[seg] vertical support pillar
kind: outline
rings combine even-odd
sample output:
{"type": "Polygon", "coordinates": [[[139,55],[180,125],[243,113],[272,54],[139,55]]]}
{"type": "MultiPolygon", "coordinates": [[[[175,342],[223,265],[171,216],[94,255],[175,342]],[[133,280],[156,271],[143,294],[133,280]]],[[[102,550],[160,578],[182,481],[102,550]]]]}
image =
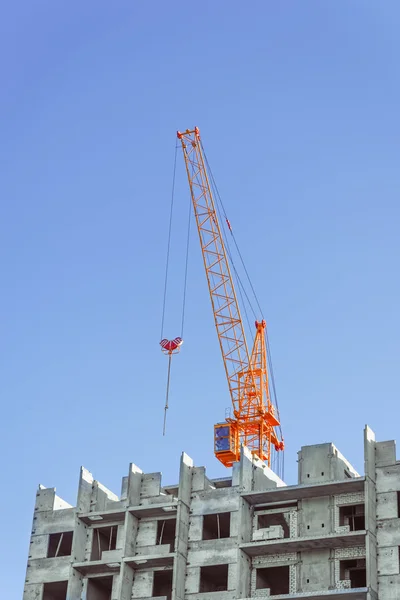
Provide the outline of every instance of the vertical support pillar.
{"type": "Polygon", "coordinates": [[[134,575],[134,571],[127,564],[123,563],[121,566],[120,581],[119,600],[131,600],[134,575]]]}
{"type": "Polygon", "coordinates": [[[375,438],[374,433],[367,425],[364,430],[364,452],[365,474],[365,525],[367,533],[366,536],[366,581],[367,585],[370,589],[368,596],[368,600],[374,600],[377,596],[378,583],[377,582],[377,549],[376,526],[376,460],[375,455],[376,451],[375,438]]]}
{"type": "Polygon", "coordinates": [[[91,503],[92,489],[94,479],[92,475],[88,470],[81,466],[78,491],[77,506],[77,513],[85,513],[90,512],[91,503]]]}
{"type": "MultiPolygon", "coordinates": [[[[140,503],[140,499],[142,479],[142,471],[135,465],[131,463],[129,468],[129,472],[127,480],[127,506],[138,506],[140,503]]],[[[124,528],[125,534],[124,547],[124,551],[123,553],[125,557],[135,556],[136,541],[138,529],[138,518],[133,516],[128,510],[125,515],[125,523],[124,528]]]]}
{"type": "Polygon", "coordinates": [[[67,600],[81,600],[81,597],[83,588],[84,578],[79,572],[72,568],[70,576],[68,581],[67,594],[67,600]]]}
{"type": "MultiPolygon", "coordinates": [[[[83,562],[85,559],[87,536],[87,526],[76,515],[74,530],[71,555],[72,553],[72,562],[83,562]]],[[[68,583],[67,596],[67,600],[80,600],[83,586],[83,576],[78,571],[71,567],[71,572],[68,583]]]]}
{"type": "MultiPolygon", "coordinates": [[[[237,564],[236,598],[250,598],[251,574],[252,565],[251,560],[242,550],[238,549],[237,564]]],[[[253,486],[253,462],[252,455],[246,447],[242,446],[241,453],[240,463],[235,465],[234,474],[239,486],[240,493],[251,491],[253,486]]],[[[251,541],[252,531],[252,509],[246,500],[239,496],[238,524],[237,523],[238,545],[251,541]]]]}
{"type": "Polygon", "coordinates": [[[192,476],[193,462],[184,452],[181,458],[179,484],[176,531],[174,567],[173,573],[172,600],[184,600],[185,596],[185,586],[187,561],[189,521],[191,497],[192,485],[192,476]]]}

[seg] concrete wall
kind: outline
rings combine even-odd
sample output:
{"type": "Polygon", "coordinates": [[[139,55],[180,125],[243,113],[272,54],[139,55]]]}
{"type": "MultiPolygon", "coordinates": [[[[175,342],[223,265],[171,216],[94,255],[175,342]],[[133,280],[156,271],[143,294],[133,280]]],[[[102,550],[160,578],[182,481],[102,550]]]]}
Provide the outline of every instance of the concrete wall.
{"type": "Polygon", "coordinates": [[[394,440],[385,442],[374,442],[374,452],[370,451],[369,461],[374,464],[374,471],[370,478],[374,478],[375,494],[375,520],[374,524],[376,537],[377,587],[379,600],[391,600],[399,594],[400,584],[399,554],[400,538],[400,526],[398,498],[398,492],[400,492],[400,464],[396,462],[396,449],[394,440]]]}
{"type": "Polygon", "coordinates": [[[257,570],[286,566],[290,595],[317,596],[348,589],[349,581],[341,581],[340,566],[342,560],[356,560],[366,564],[369,592],[359,592],[361,600],[394,600],[393,592],[400,583],[399,557],[400,525],[397,494],[400,490],[400,465],[396,462],[394,442],[376,442],[370,428],[365,429],[365,484],[361,481],[352,493],[335,492],[335,486],[328,492],[319,493],[318,484],[343,481],[357,477],[356,471],[332,444],[302,447],[299,453],[299,499],[289,490],[289,501],[284,483],[243,447],[240,462],[234,465],[231,481],[208,480],[204,467],[195,467],[188,455],[182,454],[178,486],[163,488],[160,473],[145,474],[132,463],[127,475],[123,477],[120,498],[96,480],[90,472],[81,468],[76,507],[72,507],[57,496],[53,488],[39,488],[36,499],[25,588],[23,600],[42,600],[44,583],[68,581],[67,600],[85,600],[107,594],[97,590],[93,582],[97,577],[112,576],[111,600],[148,599],[152,597],[155,573],[171,573],[172,583],[161,587],[170,600],[224,600],[266,596],[267,589],[257,589],[257,570]],[[340,506],[365,503],[366,534],[362,532],[353,546],[348,542],[341,548],[341,540],[350,532],[339,524],[340,506]],[[230,512],[229,537],[203,540],[204,517],[230,512]],[[98,561],[90,560],[97,529],[114,527],[117,533],[115,549],[104,551],[98,561]],[[50,534],[73,531],[71,555],[47,559],[50,534]],[[202,569],[215,567],[228,576],[226,590],[203,593],[202,569]],[[284,515],[285,539],[282,525],[271,526],[272,535],[260,535],[257,524],[260,515],[284,515]],[[176,519],[175,538],[171,544],[158,541],[158,524],[176,519]],[[304,495],[307,484],[314,484],[311,495],[304,495]],[[275,494],[273,502],[268,500],[269,489],[275,494]],[[251,493],[253,500],[247,501],[245,493],[251,493]],[[175,511],[168,512],[168,508],[172,504],[175,511]],[[337,536],[337,546],[331,537],[337,536]]]}
{"type": "Polygon", "coordinates": [[[348,461],[344,457],[332,443],[325,443],[312,446],[303,446],[298,454],[298,484],[311,484],[332,481],[337,481],[360,476],[348,461]]]}

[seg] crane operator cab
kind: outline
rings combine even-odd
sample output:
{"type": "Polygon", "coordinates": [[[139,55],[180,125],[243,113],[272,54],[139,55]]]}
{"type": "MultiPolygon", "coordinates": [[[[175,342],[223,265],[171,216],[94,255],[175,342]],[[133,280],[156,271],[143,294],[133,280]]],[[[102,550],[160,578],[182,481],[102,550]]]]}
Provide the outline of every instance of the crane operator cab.
{"type": "Polygon", "coordinates": [[[224,423],[219,423],[214,426],[214,448],[215,454],[218,460],[228,467],[232,466],[233,462],[237,461],[237,428],[235,423],[223,422],[224,423]]]}

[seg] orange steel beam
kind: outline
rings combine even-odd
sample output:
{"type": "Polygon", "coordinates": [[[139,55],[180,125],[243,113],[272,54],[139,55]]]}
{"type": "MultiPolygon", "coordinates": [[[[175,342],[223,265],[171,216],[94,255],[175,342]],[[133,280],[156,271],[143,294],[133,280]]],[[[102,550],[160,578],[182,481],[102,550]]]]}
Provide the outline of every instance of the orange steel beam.
{"type": "Polygon", "coordinates": [[[266,346],[265,339],[265,322],[256,323],[256,334],[251,355],[249,355],[245,334],[219,222],[202,150],[199,128],[177,134],[181,142],[208,284],[217,332],[233,407],[234,418],[226,420],[232,427],[232,447],[225,455],[216,451],[217,458],[227,466],[240,459],[240,445],[245,445],[271,467],[271,449],[282,450],[283,444],[275,430],[279,423],[270,399],[268,379],[266,346]]]}

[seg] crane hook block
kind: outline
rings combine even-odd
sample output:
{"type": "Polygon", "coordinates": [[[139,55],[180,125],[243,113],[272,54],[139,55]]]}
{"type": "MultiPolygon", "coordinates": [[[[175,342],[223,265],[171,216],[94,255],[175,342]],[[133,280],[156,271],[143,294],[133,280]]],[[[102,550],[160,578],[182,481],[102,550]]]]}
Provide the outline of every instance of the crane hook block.
{"type": "Polygon", "coordinates": [[[170,340],[164,339],[160,342],[161,348],[163,353],[168,354],[173,354],[178,353],[183,342],[182,338],[178,337],[174,338],[176,339],[170,340]]]}

